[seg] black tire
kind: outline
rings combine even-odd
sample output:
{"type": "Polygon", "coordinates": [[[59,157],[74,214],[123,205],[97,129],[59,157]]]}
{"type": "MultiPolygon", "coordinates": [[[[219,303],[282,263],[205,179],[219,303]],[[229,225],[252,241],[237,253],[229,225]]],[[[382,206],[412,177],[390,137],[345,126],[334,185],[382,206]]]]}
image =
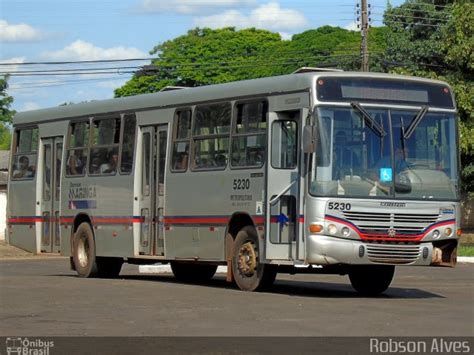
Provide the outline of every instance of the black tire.
{"type": "Polygon", "coordinates": [[[96,257],[96,261],[98,269],[98,276],[102,278],[117,278],[120,273],[123,263],[123,259],[114,257],[96,257]]]}
{"type": "Polygon", "coordinates": [[[237,285],[241,290],[248,291],[262,290],[271,286],[276,278],[277,272],[277,265],[263,264],[259,262],[260,257],[259,253],[257,233],[254,228],[250,226],[246,226],[239,231],[234,242],[232,261],[232,269],[234,280],[237,285]]]}
{"type": "Polygon", "coordinates": [[[97,277],[99,274],[96,259],[94,234],[89,223],[85,222],[80,224],[73,237],[73,264],[78,276],[86,278],[97,277]]]}
{"type": "Polygon", "coordinates": [[[176,262],[174,261],[170,263],[172,271],[176,279],[180,281],[197,283],[202,282],[208,281],[213,278],[215,274],[217,269],[217,265],[209,264],[188,263],[182,262],[176,262]]]}
{"type": "Polygon", "coordinates": [[[387,290],[393,278],[395,270],[395,266],[389,265],[363,265],[359,266],[353,266],[349,272],[349,278],[352,285],[355,290],[362,295],[367,296],[376,296],[387,290]]]}

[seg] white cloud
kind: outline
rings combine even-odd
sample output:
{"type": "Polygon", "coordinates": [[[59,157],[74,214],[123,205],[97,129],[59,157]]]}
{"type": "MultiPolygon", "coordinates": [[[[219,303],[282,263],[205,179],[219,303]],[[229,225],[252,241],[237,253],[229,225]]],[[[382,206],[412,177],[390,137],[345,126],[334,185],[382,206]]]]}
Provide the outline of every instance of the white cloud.
{"type": "Polygon", "coordinates": [[[20,66],[11,63],[21,63],[25,62],[26,57],[11,57],[13,58],[5,59],[0,59],[0,72],[3,73],[13,72],[18,71],[18,70],[20,66]],[[1,65],[3,64],[11,64],[9,65],[1,65]]]}
{"type": "Polygon", "coordinates": [[[289,33],[285,32],[279,32],[280,35],[282,39],[283,40],[287,41],[291,40],[293,35],[289,33]]]}
{"type": "Polygon", "coordinates": [[[38,30],[29,25],[24,23],[16,24],[11,24],[4,20],[0,20],[0,41],[9,42],[17,42],[34,41],[39,40],[43,38],[43,34],[38,30]]]}
{"type": "MultiPolygon", "coordinates": [[[[284,9],[276,2],[271,2],[262,5],[252,10],[248,15],[236,10],[229,10],[220,14],[198,17],[194,20],[196,25],[202,27],[218,28],[232,26],[239,28],[246,28],[251,27],[262,28],[270,30],[292,30],[304,27],[309,23],[304,15],[296,10],[292,9],[284,9]]],[[[282,34],[288,36],[288,34],[283,32],[282,34]]]]}
{"type": "Polygon", "coordinates": [[[358,23],[354,21],[349,23],[345,26],[344,25],[344,29],[351,31],[359,31],[358,24],[358,23]]]}
{"type": "Polygon", "coordinates": [[[140,6],[141,11],[150,13],[163,12],[171,12],[183,14],[193,14],[214,9],[244,6],[252,5],[257,2],[254,0],[176,0],[172,1],[168,0],[142,0],[140,6]]]}
{"type": "Polygon", "coordinates": [[[41,108],[41,106],[35,102],[31,101],[28,101],[23,104],[23,106],[18,110],[21,111],[27,111],[36,110],[40,108],[41,108]]]}
{"type": "Polygon", "coordinates": [[[43,52],[40,57],[52,60],[98,60],[121,59],[140,58],[147,57],[147,54],[134,47],[128,47],[120,46],[107,48],[103,48],[95,46],[91,43],[81,40],[77,40],[60,50],[55,51],[43,52]]]}

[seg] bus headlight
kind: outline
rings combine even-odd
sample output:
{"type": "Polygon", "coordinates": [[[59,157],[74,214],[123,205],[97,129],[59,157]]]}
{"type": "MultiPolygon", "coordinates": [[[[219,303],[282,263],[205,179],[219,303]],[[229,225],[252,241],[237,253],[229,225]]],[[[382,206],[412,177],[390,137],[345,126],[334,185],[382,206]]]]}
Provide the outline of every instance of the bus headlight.
{"type": "Polygon", "coordinates": [[[447,227],[444,231],[445,236],[450,236],[452,233],[452,229],[448,227],[448,229],[447,227]]]}
{"type": "Polygon", "coordinates": [[[435,230],[432,235],[434,239],[435,238],[438,238],[440,236],[440,232],[437,230],[435,230]]]}
{"type": "Polygon", "coordinates": [[[328,226],[328,230],[329,234],[334,235],[337,233],[337,227],[333,224],[329,224],[328,226]]]}
{"type": "Polygon", "coordinates": [[[343,227],[342,230],[343,237],[344,236],[346,237],[350,235],[350,231],[349,228],[345,227],[343,227]]]}

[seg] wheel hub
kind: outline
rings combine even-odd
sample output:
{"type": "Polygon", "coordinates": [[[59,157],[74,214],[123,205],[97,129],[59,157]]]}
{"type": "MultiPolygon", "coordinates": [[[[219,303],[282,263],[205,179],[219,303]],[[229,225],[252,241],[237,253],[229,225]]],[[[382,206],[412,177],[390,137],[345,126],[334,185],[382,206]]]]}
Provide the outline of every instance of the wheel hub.
{"type": "Polygon", "coordinates": [[[83,236],[79,239],[78,248],[78,260],[81,267],[86,267],[88,263],[89,244],[88,243],[87,238],[83,236]]]}
{"type": "Polygon", "coordinates": [[[255,272],[258,264],[257,259],[257,253],[254,246],[251,242],[247,242],[240,247],[239,251],[238,266],[241,273],[247,276],[252,276],[255,272]]]}

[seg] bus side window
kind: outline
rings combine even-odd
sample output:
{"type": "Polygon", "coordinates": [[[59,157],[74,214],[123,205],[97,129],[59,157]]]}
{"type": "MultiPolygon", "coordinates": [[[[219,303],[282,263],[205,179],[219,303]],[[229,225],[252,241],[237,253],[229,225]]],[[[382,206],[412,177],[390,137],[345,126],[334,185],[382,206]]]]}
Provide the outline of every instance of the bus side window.
{"type": "Polygon", "coordinates": [[[229,145],[230,126],[231,116],[231,107],[230,103],[219,103],[216,104],[197,106],[195,110],[193,133],[193,149],[194,157],[192,166],[194,170],[224,170],[227,165],[229,145]]]}
{"type": "Polygon", "coordinates": [[[189,158],[189,143],[191,127],[191,123],[192,111],[189,109],[182,110],[176,111],[174,125],[174,138],[172,150],[171,171],[176,172],[184,172],[187,170],[189,158]]]}
{"type": "Polygon", "coordinates": [[[74,122],[70,124],[68,143],[68,148],[66,168],[66,175],[71,176],[83,176],[85,172],[85,168],[87,164],[89,140],[89,131],[90,125],[89,121],[84,121],[80,122],[74,122]]]}
{"type": "Polygon", "coordinates": [[[38,145],[38,128],[29,128],[25,129],[17,130],[15,136],[16,142],[15,144],[12,168],[12,180],[32,180],[35,176],[38,145]]]}
{"type": "Polygon", "coordinates": [[[92,143],[90,154],[89,174],[100,175],[112,175],[116,173],[118,165],[118,153],[120,134],[121,119],[115,116],[114,118],[98,119],[93,120],[92,143]]]}
{"type": "Polygon", "coordinates": [[[136,118],[134,114],[126,115],[125,114],[123,128],[122,149],[120,167],[120,172],[123,174],[130,174],[133,167],[133,163],[135,142],[136,122],[136,118]]]}
{"type": "Polygon", "coordinates": [[[257,102],[244,103],[236,105],[236,119],[235,126],[233,130],[231,149],[231,166],[240,168],[247,167],[262,167],[265,161],[266,131],[267,125],[266,118],[268,109],[268,105],[266,101],[261,101],[257,102]]]}

